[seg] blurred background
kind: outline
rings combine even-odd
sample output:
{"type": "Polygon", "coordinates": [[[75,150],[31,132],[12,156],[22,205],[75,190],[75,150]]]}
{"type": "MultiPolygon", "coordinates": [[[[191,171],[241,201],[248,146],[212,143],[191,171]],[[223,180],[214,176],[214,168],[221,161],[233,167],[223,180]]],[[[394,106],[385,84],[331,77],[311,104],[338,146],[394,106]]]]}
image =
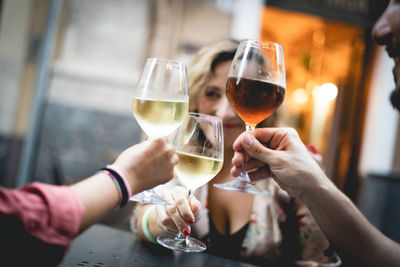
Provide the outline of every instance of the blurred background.
{"type": "Polygon", "coordinates": [[[400,152],[399,117],[389,104],[388,97],[394,86],[391,70],[394,64],[386,55],[384,49],[373,44],[370,33],[373,24],[388,2],[379,0],[107,0],[0,0],[0,152],[0,186],[17,187],[33,181],[40,181],[55,184],[70,184],[90,175],[114,159],[125,148],[140,141],[142,133],[130,111],[130,97],[147,57],[163,57],[177,59],[189,64],[192,57],[202,46],[227,38],[240,39],[252,38],[280,42],[284,48],[287,76],[287,91],[285,101],[279,112],[279,125],[293,127],[298,130],[304,143],[313,145],[321,152],[328,176],[353,200],[376,226],[395,240],[400,241],[400,213],[396,207],[400,202],[400,152]]]}

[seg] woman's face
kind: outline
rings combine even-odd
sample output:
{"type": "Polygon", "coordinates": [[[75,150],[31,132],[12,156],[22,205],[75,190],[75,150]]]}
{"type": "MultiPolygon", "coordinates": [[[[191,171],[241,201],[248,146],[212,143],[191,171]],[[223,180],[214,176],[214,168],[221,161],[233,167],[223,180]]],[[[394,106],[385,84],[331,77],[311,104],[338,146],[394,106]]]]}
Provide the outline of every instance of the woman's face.
{"type": "Polygon", "coordinates": [[[233,143],[238,135],[245,130],[245,124],[235,112],[226,97],[225,90],[229,70],[232,60],[231,60],[221,62],[217,65],[211,78],[201,93],[198,102],[198,112],[218,117],[223,121],[224,137],[224,142],[225,148],[232,148],[233,143]]]}

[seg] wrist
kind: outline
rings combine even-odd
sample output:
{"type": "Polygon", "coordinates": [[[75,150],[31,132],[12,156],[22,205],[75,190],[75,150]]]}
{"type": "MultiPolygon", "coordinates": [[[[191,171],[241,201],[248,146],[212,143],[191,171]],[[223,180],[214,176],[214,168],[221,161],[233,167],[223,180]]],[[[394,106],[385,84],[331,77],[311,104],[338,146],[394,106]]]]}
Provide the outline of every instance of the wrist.
{"type": "Polygon", "coordinates": [[[332,190],[338,190],[336,187],[326,175],[322,172],[318,177],[314,177],[309,179],[314,181],[316,182],[311,183],[304,188],[303,192],[300,197],[300,198],[306,205],[310,204],[321,197],[321,195],[325,194],[328,192],[332,192],[332,190]]]}
{"type": "Polygon", "coordinates": [[[120,198],[119,207],[121,207],[125,206],[128,202],[132,194],[131,190],[130,185],[126,179],[124,178],[124,174],[123,174],[113,166],[112,165],[108,165],[108,166],[99,170],[99,172],[102,172],[107,174],[115,183],[120,191],[120,198]]]}
{"type": "Polygon", "coordinates": [[[131,195],[130,196],[134,195],[139,192],[142,192],[135,189],[137,189],[137,185],[135,183],[136,179],[132,178],[135,175],[132,175],[130,171],[127,170],[122,166],[121,165],[114,162],[115,163],[113,163],[107,166],[115,170],[123,176],[127,186],[129,189],[131,195]]]}
{"type": "Polygon", "coordinates": [[[150,216],[153,214],[156,207],[153,205],[152,205],[146,209],[143,214],[142,217],[141,223],[142,231],[147,240],[153,243],[157,244],[157,241],[152,233],[149,226],[153,224],[150,223],[150,216]]]}

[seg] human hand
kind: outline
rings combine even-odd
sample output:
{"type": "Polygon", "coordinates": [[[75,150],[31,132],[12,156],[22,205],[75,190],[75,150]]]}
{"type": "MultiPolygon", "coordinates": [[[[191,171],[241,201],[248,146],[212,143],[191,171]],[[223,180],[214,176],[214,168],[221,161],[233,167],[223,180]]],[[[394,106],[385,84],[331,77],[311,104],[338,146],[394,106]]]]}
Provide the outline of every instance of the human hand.
{"type": "Polygon", "coordinates": [[[173,168],[178,161],[178,157],[175,153],[173,146],[167,142],[167,139],[163,137],[153,139],[149,139],[139,144],[130,147],[121,153],[111,166],[122,173],[127,180],[131,188],[133,194],[140,192],[166,182],[173,178],[174,174],[173,168]]]}
{"type": "Polygon", "coordinates": [[[194,223],[199,213],[201,207],[201,203],[192,195],[188,200],[188,190],[180,186],[177,186],[172,189],[166,190],[159,190],[158,192],[163,198],[171,203],[174,203],[174,205],[156,205],[156,221],[159,227],[165,231],[175,233],[179,231],[186,236],[190,234],[191,230],[190,225],[194,223]]]}
{"type": "Polygon", "coordinates": [[[233,167],[231,171],[233,176],[238,176],[242,170],[242,165],[246,158],[246,153],[250,157],[247,164],[247,170],[253,170],[248,174],[253,181],[272,176],[277,181],[279,185],[293,197],[300,197],[305,191],[310,190],[324,183],[330,183],[330,181],[316,162],[309,153],[295,130],[290,128],[259,128],[254,131],[253,135],[246,133],[241,134],[236,140],[233,146],[235,154],[232,160],[233,167]]]}

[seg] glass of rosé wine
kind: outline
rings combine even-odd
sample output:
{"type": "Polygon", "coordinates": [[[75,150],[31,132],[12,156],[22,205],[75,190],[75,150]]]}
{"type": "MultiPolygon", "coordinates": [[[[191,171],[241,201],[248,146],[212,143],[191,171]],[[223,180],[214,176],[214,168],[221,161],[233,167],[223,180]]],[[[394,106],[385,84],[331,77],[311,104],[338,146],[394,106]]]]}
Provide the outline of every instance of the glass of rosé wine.
{"type": "MultiPolygon", "coordinates": [[[[286,88],[285,66],[282,46],[277,43],[265,41],[249,40],[242,40],[236,52],[229,71],[226,89],[226,94],[229,101],[237,113],[245,123],[247,132],[253,132],[257,124],[269,117],[282,103],[284,99],[286,88]]],[[[234,191],[245,192],[253,194],[269,194],[269,192],[264,191],[252,184],[246,170],[247,162],[244,162],[243,171],[240,176],[233,181],[221,184],[213,184],[217,188],[234,191]]]]}

